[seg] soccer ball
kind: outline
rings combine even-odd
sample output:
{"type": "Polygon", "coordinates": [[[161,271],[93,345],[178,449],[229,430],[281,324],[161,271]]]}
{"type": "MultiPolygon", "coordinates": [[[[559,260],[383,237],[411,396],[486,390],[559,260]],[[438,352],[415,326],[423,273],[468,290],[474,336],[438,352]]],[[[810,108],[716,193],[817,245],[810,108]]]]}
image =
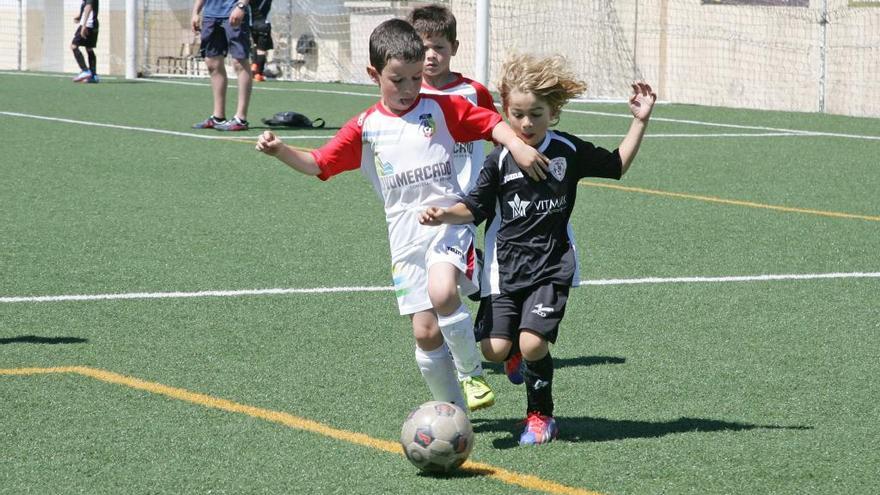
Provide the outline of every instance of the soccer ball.
{"type": "Polygon", "coordinates": [[[474,436],[472,426],[464,410],[451,403],[436,401],[429,401],[415,408],[407,417],[402,427],[400,441],[407,459],[422,471],[433,473],[447,473],[462,465],[469,455],[474,445],[474,436]]]}

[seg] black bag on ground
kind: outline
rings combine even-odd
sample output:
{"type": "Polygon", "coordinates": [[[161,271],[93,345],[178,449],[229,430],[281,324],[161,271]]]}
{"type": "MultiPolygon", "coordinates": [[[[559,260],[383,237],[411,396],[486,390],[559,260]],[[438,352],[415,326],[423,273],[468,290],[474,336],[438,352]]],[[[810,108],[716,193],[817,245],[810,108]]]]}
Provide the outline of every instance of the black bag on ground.
{"type": "Polygon", "coordinates": [[[319,117],[313,121],[301,113],[291,111],[276,113],[271,119],[262,119],[263,123],[271,127],[313,128],[323,128],[325,124],[324,120],[319,117]]]}

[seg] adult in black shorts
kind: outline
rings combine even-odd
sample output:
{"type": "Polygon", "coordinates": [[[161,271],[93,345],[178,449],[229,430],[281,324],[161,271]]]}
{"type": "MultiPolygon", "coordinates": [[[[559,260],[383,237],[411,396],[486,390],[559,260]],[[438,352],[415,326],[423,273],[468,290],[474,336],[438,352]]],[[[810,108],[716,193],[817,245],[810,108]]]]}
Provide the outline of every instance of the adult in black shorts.
{"type": "Polygon", "coordinates": [[[247,114],[252,85],[252,77],[249,58],[250,52],[250,41],[249,0],[195,0],[191,22],[193,31],[200,34],[201,41],[200,50],[210,73],[213,98],[213,112],[211,116],[192,127],[201,129],[208,128],[224,131],[243,131],[249,128],[247,114]],[[228,55],[233,59],[233,66],[237,74],[238,90],[238,99],[234,119],[226,120],[225,104],[228,81],[224,58],[228,55]]]}
{"type": "Polygon", "coordinates": [[[94,51],[98,37],[98,20],[99,0],[82,0],[78,15],[73,19],[77,26],[71,45],[71,49],[75,59],[81,71],[73,80],[74,82],[99,83],[96,68],[96,56],[94,51]],[[79,47],[86,48],[88,60],[87,64],[79,47]]]}
{"type": "Polygon", "coordinates": [[[274,49],[274,44],[272,39],[271,24],[268,19],[269,12],[271,8],[272,0],[253,0],[251,5],[253,18],[251,29],[253,41],[255,49],[254,63],[252,69],[255,81],[265,81],[265,67],[267,60],[268,51],[274,49]]]}

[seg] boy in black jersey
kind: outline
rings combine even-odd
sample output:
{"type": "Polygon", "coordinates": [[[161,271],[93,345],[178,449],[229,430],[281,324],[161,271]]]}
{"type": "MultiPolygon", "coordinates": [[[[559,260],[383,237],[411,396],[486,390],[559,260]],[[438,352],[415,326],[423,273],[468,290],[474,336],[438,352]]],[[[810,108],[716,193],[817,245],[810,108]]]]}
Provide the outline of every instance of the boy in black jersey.
{"type": "MultiPolygon", "coordinates": [[[[486,262],[482,284],[484,298],[478,316],[477,330],[484,358],[493,361],[518,360],[520,351],[527,396],[527,424],[519,440],[521,445],[543,444],[556,437],[558,430],[553,414],[552,384],[553,363],[548,343],[555,343],[559,324],[564,314],[569,288],[579,282],[577,258],[568,223],[575,203],[578,181],[584,177],[620,178],[628,169],[639,149],[656,97],[651,87],[645,82],[634,83],[629,105],[634,120],[617,150],[609,151],[566,133],[549,130],[557,122],[564,103],[585,91],[585,86],[569,69],[561,55],[541,59],[531,55],[517,55],[505,62],[499,84],[503,113],[518,136],[550,159],[547,177],[536,182],[524,176],[506,149],[498,146],[487,158],[474,189],[460,203],[448,208],[430,207],[419,218],[423,224],[480,222],[493,219],[486,236],[486,262]]],[[[516,369],[506,366],[509,375],[516,369]]]]}
{"type": "Polygon", "coordinates": [[[70,46],[76,61],[81,71],[73,80],[75,82],[98,83],[96,55],[94,50],[98,39],[99,25],[98,20],[99,0],[82,0],[78,15],[72,19],[78,24],[70,46]],[[79,48],[85,47],[88,59],[88,65],[79,48]]]}
{"type": "Polygon", "coordinates": [[[265,68],[267,61],[268,51],[274,48],[271,29],[271,24],[267,18],[271,9],[272,0],[253,0],[250,4],[252,16],[252,23],[251,30],[255,51],[254,62],[252,66],[253,81],[265,81],[265,68]]]}

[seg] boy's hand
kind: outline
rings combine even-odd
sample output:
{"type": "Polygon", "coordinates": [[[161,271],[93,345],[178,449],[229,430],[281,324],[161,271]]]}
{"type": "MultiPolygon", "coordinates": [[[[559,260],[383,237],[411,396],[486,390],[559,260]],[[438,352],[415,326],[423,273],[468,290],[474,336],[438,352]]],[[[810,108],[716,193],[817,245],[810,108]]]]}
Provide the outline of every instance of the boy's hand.
{"type": "Polygon", "coordinates": [[[437,226],[442,224],[440,218],[446,211],[442,208],[431,206],[421,213],[419,219],[420,224],[424,225],[437,226]]]}
{"type": "Polygon", "coordinates": [[[88,37],[89,33],[89,29],[87,26],[83,25],[80,30],[80,35],[83,39],[84,38],[88,37]]]}
{"type": "Polygon", "coordinates": [[[540,181],[546,178],[546,171],[549,163],[549,159],[534,148],[520,141],[515,147],[508,147],[509,150],[516,163],[528,177],[536,181],[540,181]]]}
{"type": "Polygon", "coordinates": [[[264,131],[263,133],[258,139],[256,150],[271,156],[277,156],[279,152],[283,149],[284,145],[283,141],[270,131],[264,131]]]}
{"type": "Polygon", "coordinates": [[[632,83],[633,93],[629,100],[629,104],[632,115],[637,119],[646,122],[650,116],[655,102],[658,96],[653,91],[650,85],[643,81],[632,83]]]}
{"type": "Polygon", "coordinates": [[[79,15],[76,15],[73,19],[74,23],[79,23],[81,18],[79,15]]]}
{"type": "Polygon", "coordinates": [[[192,17],[191,18],[191,23],[192,31],[195,33],[199,33],[201,28],[201,17],[199,13],[193,13],[192,17]]]}

